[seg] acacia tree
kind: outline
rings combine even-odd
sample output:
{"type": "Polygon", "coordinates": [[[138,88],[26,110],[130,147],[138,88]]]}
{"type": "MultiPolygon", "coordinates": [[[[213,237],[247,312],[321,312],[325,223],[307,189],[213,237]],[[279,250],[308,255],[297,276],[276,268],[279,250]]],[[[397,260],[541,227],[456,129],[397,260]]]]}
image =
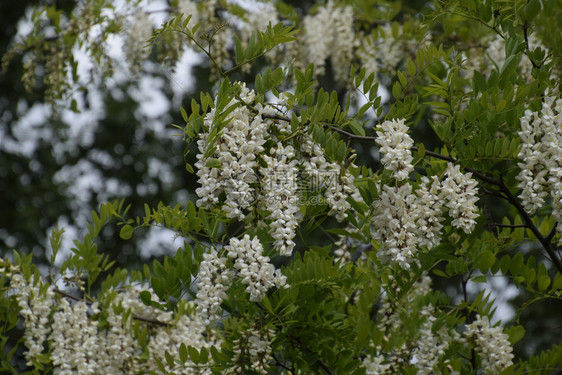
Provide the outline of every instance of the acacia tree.
{"type": "Polygon", "coordinates": [[[27,370],[38,373],[235,373],[333,374],[438,373],[551,373],[561,368],[562,343],[527,358],[515,357],[511,346],[520,340],[533,340],[522,325],[493,323],[494,307],[487,282],[501,275],[526,293],[518,313],[540,299],[561,300],[562,280],[559,248],[562,237],[562,102],[559,91],[561,37],[552,31],[562,7],[555,1],[432,2],[419,14],[396,2],[334,1],[299,10],[284,2],[265,2],[246,8],[234,3],[214,1],[197,3],[183,0],[153,11],[131,1],[123,9],[102,1],[85,1],[66,19],[53,6],[34,10],[32,31],[3,58],[24,54],[23,81],[32,91],[40,79],[53,106],[78,105],[71,101],[78,81],[76,49],[87,52],[104,76],[111,75],[116,63],[107,55],[106,41],[124,34],[129,73],[138,75],[146,58],[160,58],[173,65],[187,49],[199,52],[210,66],[213,89],[193,96],[181,113],[184,122],[177,127],[186,143],[186,170],[199,182],[194,201],[144,206],[145,215],[129,218],[124,201],[104,203],[69,254],[60,253],[63,228],[51,232],[48,271],[41,270],[31,256],[15,251],[0,262],[3,369],[16,372],[14,354],[22,343],[27,370]],[[184,241],[176,253],[139,270],[117,268],[98,249],[97,237],[105,225],[117,225],[125,241],[147,226],[167,227],[184,241]],[[156,29],[149,17],[164,12],[165,22],[156,29]],[[11,332],[23,323],[23,335],[15,344],[11,332]],[[476,282],[484,286],[478,294],[468,293],[476,282]],[[374,148],[378,163],[367,162],[374,148]],[[459,287],[445,293],[442,284],[459,287]]]}

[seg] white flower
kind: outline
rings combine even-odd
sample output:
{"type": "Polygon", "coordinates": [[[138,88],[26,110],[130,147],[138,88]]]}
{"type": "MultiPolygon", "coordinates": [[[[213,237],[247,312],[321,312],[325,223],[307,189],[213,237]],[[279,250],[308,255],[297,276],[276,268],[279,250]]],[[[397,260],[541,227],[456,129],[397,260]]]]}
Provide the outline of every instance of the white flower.
{"type": "Polygon", "coordinates": [[[137,9],[133,16],[131,19],[132,22],[125,28],[127,31],[127,39],[125,45],[125,51],[126,57],[132,71],[138,71],[143,61],[148,57],[150,50],[146,45],[148,40],[151,36],[153,31],[153,25],[149,18],[142,9],[137,9]]]}
{"type": "Polygon", "coordinates": [[[280,143],[270,150],[271,156],[265,155],[262,157],[268,166],[260,169],[264,207],[270,213],[267,218],[270,223],[270,233],[274,239],[273,247],[282,255],[291,255],[295,245],[293,239],[296,235],[295,231],[301,216],[298,204],[297,179],[298,178],[297,159],[295,159],[295,151],[292,146],[283,147],[280,143]]]}
{"type": "MultiPolygon", "coordinates": [[[[196,205],[209,208],[219,203],[219,196],[224,193],[225,199],[222,208],[227,217],[243,220],[256,198],[255,188],[251,186],[258,181],[257,172],[258,165],[257,158],[264,150],[263,146],[266,141],[267,132],[270,124],[262,119],[261,114],[253,115],[246,106],[241,105],[232,112],[219,132],[213,145],[208,145],[208,138],[214,127],[219,126],[215,121],[216,109],[211,110],[204,120],[205,127],[209,129],[209,133],[202,133],[198,142],[199,153],[197,156],[198,160],[195,165],[198,169],[197,174],[201,186],[195,190],[199,198],[196,205]],[[213,147],[214,153],[208,158],[203,157],[208,147],[213,147]],[[219,166],[207,166],[211,159],[218,159],[219,166]]],[[[242,83],[240,97],[245,103],[252,103],[255,98],[255,93],[247,88],[242,83]]],[[[236,104],[237,100],[233,99],[228,106],[236,104]]]]}
{"type": "Polygon", "coordinates": [[[550,96],[545,98],[540,113],[527,110],[521,121],[521,129],[518,133],[522,141],[521,149],[518,155],[522,162],[517,165],[522,169],[516,178],[521,182],[517,185],[521,190],[519,196],[526,211],[530,214],[535,213],[538,208],[542,207],[549,193],[552,199],[552,214],[558,224],[557,229],[558,233],[562,234],[562,100],[550,96]]]}
{"type": "Polygon", "coordinates": [[[384,167],[392,171],[394,177],[398,180],[403,180],[408,178],[414,168],[411,163],[413,159],[411,152],[413,144],[413,140],[408,134],[408,127],[404,124],[405,119],[386,121],[381,124],[377,125],[377,136],[376,141],[380,146],[380,152],[384,155],[381,160],[384,167]]]}
{"type": "Polygon", "coordinates": [[[440,196],[446,200],[446,205],[449,210],[449,215],[453,220],[451,224],[455,227],[463,229],[464,233],[469,233],[473,231],[476,224],[475,220],[478,216],[476,202],[480,199],[476,196],[477,192],[477,181],[471,178],[472,173],[463,174],[460,170],[460,166],[448,163],[446,174],[447,178],[442,183],[440,196]]]}
{"type": "Polygon", "coordinates": [[[223,257],[219,258],[216,250],[212,248],[209,253],[204,254],[204,260],[201,262],[198,276],[196,300],[195,301],[197,312],[202,318],[207,325],[220,318],[220,313],[222,310],[221,305],[226,296],[226,290],[230,287],[234,273],[232,270],[228,269],[226,263],[228,259],[223,257]]]}
{"type": "Polygon", "coordinates": [[[452,340],[445,327],[441,327],[437,332],[433,333],[433,326],[437,319],[434,315],[434,310],[431,305],[423,307],[421,313],[426,319],[420,330],[421,336],[417,341],[416,346],[413,352],[414,364],[418,370],[417,375],[429,375],[435,373],[434,369],[445,352],[452,340]]]}
{"type": "Polygon", "coordinates": [[[330,0],[326,6],[318,8],[318,12],[314,15],[308,15],[303,19],[304,33],[304,49],[306,52],[303,57],[306,61],[306,65],[312,62],[315,66],[315,75],[321,75],[325,74],[325,67],[327,58],[330,57],[336,80],[341,83],[348,81],[349,72],[349,68],[353,53],[354,42],[353,21],[353,12],[352,8],[348,6],[342,7],[335,7],[334,2],[330,0]]]}
{"type": "Polygon", "coordinates": [[[482,317],[477,315],[476,320],[467,326],[464,333],[464,337],[473,339],[476,345],[475,349],[479,356],[484,374],[496,374],[513,364],[513,349],[508,340],[508,335],[504,333],[500,327],[491,327],[487,316],[482,317]]]}
{"type": "Polygon", "coordinates": [[[433,175],[431,185],[429,179],[423,175],[420,187],[416,190],[418,211],[417,228],[417,233],[420,238],[420,246],[425,246],[430,249],[439,244],[441,240],[441,230],[443,226],[441,222],[443,219],[443,202],[439,196],[440,183],[437,177],[433,175]]]}
{"type": "Polygon", "coordinates": [[[263,255],[263,248],[257,237],[251,238],[247,234],[240,240],[236,238],[231,238],[229,245],[224,247],[228,252],[228,257],[234,261],[234,268],[236,271],[236,276],[240,278],[243,284],[247,286],[246,291],[250,296],[250,300],[258,302],[262,300],[268,290],[273,287],[289,287],[286,283],[286,277],[269,262],[269,257],[263,255]]]}
{"type": "Polygon", "coordinates": [[[418,211],[417,202],[417,198],[412,192],[412,185],[406,184],[400,187],[384,186],[378,200],[374,202],[375,214],[373,218],[374,232],[374,238],[378,240],[380,244],[380,248],[378,254],[379,258],[384,262],[398,263],[402,268],[408,269],[418,250],[419,241],[416,235],[417,228],[416,217],[418,211]]]}
{"type": "Polygon", "coordinates": [[[27,365],[31,367],[31,360],[42,353],[44,348],[44,342],[51,331],[51,327],[49,323],[49,317],[55,301],[54,296],[54,289],[51,284],[45,289],[41,280],[37,280],[33,274],[30,280],[26,280],[21,273],[17,271],[16,267],[11,266],[9,275],[11,275],[11,285],[15,292],[16,297],[20,310],[20,314],[23,318],[25,327],[24,336],[24,342],[28,350],[24,354],[27,361],[27,365]]]}

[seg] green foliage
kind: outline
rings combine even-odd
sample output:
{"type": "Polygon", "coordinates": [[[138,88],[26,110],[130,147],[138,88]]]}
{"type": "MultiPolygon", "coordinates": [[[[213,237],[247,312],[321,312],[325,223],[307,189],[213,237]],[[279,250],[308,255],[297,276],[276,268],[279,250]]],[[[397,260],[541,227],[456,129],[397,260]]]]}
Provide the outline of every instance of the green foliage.
{"type": "MultiPolygon", "coordinates": [[[[425,4],[424,20],[404,2],[343,2],[313,5],[307,18],[291,5],[279,1],[274,5],[284,21],[247,32],[224,22],[226,13],[250,25],[251,11],[224,1],[205,16],[202,2],[195,5],[200,14],[178,14],[179,3],[174,2],[169,16],[146,43],[155,51],[178,36],[207,58],[211,83],[180,106],[176,128],[183,132],[185,169],[211,188],[209,202],[194,200],[198,190],[184,203],[142,203],[133,214],[122,200],[102,204],[68,254],[63,254],[63,229],[56,227],[49,232],[50,264],[44,272],[32,254],[16,251],[0,261],[0,348],[0,371],[16,372],[15,360],[28,344],[19,327],[32,331],[32,304],[55,292],[43,318],[49,322],[64,311],[62,300],[86,306],[84,318],[102,338],[120,329],[132,338],[130,360],[144,371],[167,373],[294,373],[313,374],[418,373],[421,361],[429,361],[425,373],[541,373],[560,368],[561,346],[555,341],[543,353],[518,353],[513,362],[508,347],[540,336],[523,317],[537,302],[562,300],[562,264],[559,257],[560,219],[555,170],[542,171],[549,176],[534,181],[548,197],[537,210],[530,210],[520,192],[526,186],[519,173],[526,168],[522,151],[529,144],[521,123],[542,115],[543,104],[558,96],[559,38],[532,49],[530,35],[553,20],[545,14],[546,2],[535,1],[437,1],[425,4]],[[350,81],[343,84],[329,76],[337,73],[338,55],[324,50],[330,64],[300,56],[333,44],[309,46],[303,35],[316,32],[313,19],[335,9],[351,11],[350,81]],[[181,243],[174,252],[133,267],[121,267],[100,249],[105,228],[118,228],[119,238],[129,244],[150,228],[166,229],[181,243]],[[501,278],[519,293],[514,322],[489,323],[496,310],[492,279],[501,278]],[[497,334],[487,338],[505,357],[487,369],[486,344],[474,336],[464,336],[474,323],[497,334]],[[369,42],[380,47],[381,58],[369,65],[369,42]],[[425,199],[433,177],[442,193],[425,199]],[[269,52],[293,53],[290,58],[269,61],[269,52]],[[315,188],[303,188],[306,174],[319,179],[315,188]],[[172,338],[180,326],[194,337],[172,338]],[[411,163],[411,173],[400,179],[395,174],[411,163]],[[250,197],[247,205],[231,206],[245,194],[250,197]],[[166,341],[165,347],[155,347],[155,337],[166,341]],[[433,363],[422,351],[434,349],[433,363]],[[452,170],[456,166],[463,181],[455,180],[452,170]],[[190,154],[196,143],[198,148],[195,164],[190,154]],[[283,182],[294,175],[297,187],[283,182]],[[253,127],[263,126],[263,134],[252,133],[253,127]],[[398,122],[407,130],[390,130],[398,122]],[[380,62],[394,52],[394,61],[380,62]],[[410,195],[400,196],[407,186],[410,195]]],[[[68,60],[62,70],[74,82],[78,81],[77,64],[70,50],[78,45],[88,47],[99,64],[104,58],[103,47],[90,45],[76,24],[74,13],[64,28],[65,13],[51,5],[32,12],[33,30],[4,57],[4,70],[16,53],[35,54],[34,65],[46,59],[45,50],[51,41],[53,65],[61,55],[68,60]],[[46,36],[42,22],[47,22],[57,35],[52,41],[46,36]]],[[[57,369],[55,333],[25,365],[37,372],[54,373],[57,369]]],[[[90,1],[85,9],[101,24],[101,39],[123,30],[121,21],[107,19],[103,10],[112,5],[90,1]]],[[[56,81],[47,63],[46,98],[62,98],[71,83],[56,81]]],[[[27,70],[22,80],[32,90],[36,70],[27,70]]],[[[545,110],[559,111],[554,102],[545,110]]]]}

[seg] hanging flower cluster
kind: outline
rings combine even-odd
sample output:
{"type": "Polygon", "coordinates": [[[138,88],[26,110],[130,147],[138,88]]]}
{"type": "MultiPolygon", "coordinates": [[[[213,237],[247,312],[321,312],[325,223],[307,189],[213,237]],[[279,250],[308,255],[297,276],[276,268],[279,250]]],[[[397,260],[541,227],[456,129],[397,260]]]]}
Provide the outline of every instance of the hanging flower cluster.
{"type": "Polygon", "coordinates": [[[25,353],[26,362],[29,367],[32,359],[43,352],[44,347],[44,343],[51,331],[51,327],[49,324],[49,317],[51,313],[55,302],[54,293],[54,289],[51,284],[47,286],[33,276],[28,280],[23,276],[17,267],[9,265],[6,270],[6,276],[10,277],[12,287],[16,292],[17,301],[20,308],[20,314],[24,319],[25,332],[24,333],[24,343],[28,349],[25,353]]]}
{"type": "Polygon", "coordinates": [[[475,340],[476,350],[481,362],[481,366],[484,374],[490,375],[498,373],[512,365],[513,355],[512,353],[513,349],[508,340],[508,336],[503,331],[500,327],[492,327],[487,316],[482,316],[478,315],[475,321],[465,327],[464,338],[475,340]]]}
{"type": "Polygon", "coordinates": [[[379,151],[383,154],[381,161],[385,168],[392,171],[394,178],[400,181],[408,178],[414,169],[411,163],[413,159],[411,149],[414,143],[408,132],[408,127],[404,124],[406,119],[397,119],[399,120],[385,121],[377,126],[377,137],[376,142],[381,146],[379,151]]]}
{"type": "MultiPolygon", "coordinates": [[[[259,181],[257,172],[258,164],[257,156],[263,153],[270,121],[264,121],[260,114],[252,114],[247,106],[239,105],[231,114],[228,121],[220,124],[215,121],[215,108],[205,117],[204,125],[210,132],[201,134],[198,143],[200,153],[196,164],[198,181],[201,186],[195,191],[199,197],[196,205],[209,208],[218,203],[220,194],[225,194],[225,200],[221,207],[228,217],[243,220],[256,198],[255,188],[251,185],[259,181]],[[216,127],[222,127],[214,144],[208,145],[208,136],[213,130],[217,131],[216,127]],[[208,147],[214,147],[215,151],[211,158],[203,158],[208,147]],[[212,158],[219,160],[220,167],[207,165],[212,158]]],[[[239,97],[245,103],[253,103],[256,94],[242,85],[239,97]]],[[[227,107],[238,104],[237,100],[233,99],[227,107]]]]}
{"type": "Polygon", "coordinates": [[[233,341],[234,348],[233,350],[235,357],[233,361],[234,365],[226,374],[243,374],[245,368],[249,368],[259,374],[268,374],[268,362],[272,360],[270,337],[274,333],[268,330],[264,331],[253,328],[250,328],[240,337],[233,341]]]}
{"type": "Polygon", "coordinates": [[[197,292],[195,303],[197,307],[198,315],[203,317],[206,324],[208,324],[219,319],[222,309],[221,305],[226,296],[226,292],[232,282],[235,272],[227,267],[227,257],[219,257],[216,250],[212,248],[209,253],[204,253],[204,259],[201,263],[198,275],[197,292]]]}
{"type": "Polygon", "coordinates": [[[558,233],[562,234],[562,111],[562,100],[549,96],[544,99],[540,113],[526,110],[524,116],[521,120],[521,129],[518,133],[522,141],[521,149],[517,157],[522,160],[518,165],[521,170],[516,179],[521,182],[517,185],[521,190],[519,196],[526,211],[530,214],[534,214],[538,208],[542,207],[549,193],[552,199],[552,215],[558,223],[557,228],[558,233]]]}
{"type": "Polygon", "coordinates": [[[212,109],[205,117],[204,124],[207,132],[201,134],[198,143],[199,152],[196,163],[198,180],[201,186],[195,190],[199,198],[196,205],[210,209],[218,206],[229,218],[243,220],[257,208],[267,213],[264,221],[270,228],[269,233],[274,238],[273,247],[282,255],[291,255],[295,246],[294,238],[298,224],[303,217],[299,207],[305,194],[323,192],[323,201],[309,202],[313,204],[326,203],[330,208],[329,215],[334,215],[338,221],[344,220],[351,206],[347,198],[351,196],[358,201],[362,200],[358,190],[354,185],[354,178],[350,171],[340,163],[327,160],[323,149],[305,129],[299,139],[300,147],[295,149],[292,142],[284,142],[281,136],[287,136],[290,130],[289,122],[282,120],[274,122],[272,118],[282,116],[274,106],[255,103],[255,92],[242,85],[240,94],[229,103],[228,107],[238,105],[222,124],[215,120],[217,116],[216,109],[212,109]],[[215,132],[216,136],[210,141],[210,134],[215,132]],[[213,152],[206,158],[209,147],[213,152]]]}
{"type": "MultiPolygon", "coordinates": [[[[403,268],[409,268],[409,264],[414,260],[420,247],[432,248],[440,244],[444,207],[448,208],[449,216],[453,219],[451,223],[454,227],[463,229],[466,233],[472,232],[476,226],[477,210],[477,184],[470,173],[463,174],[460,170],[460,166],[448,163],[445,180],[441,181],[434,175],[431,181],[425,175],[415,193],[409,183],[399,186],[385,185],[379,195],[379,199],[374,202],[374,215],[373,219],[374,237],[380,244],[378,255],[383,262],[391,262],[399,264],[403,268]]],[[[380,132],[377,140],[385,154],[382,160],[384,166],[393,171],[393,175],[398,181],[405,179],[413,168],[410,163],[412,159],[410,149],[413,143],[405,131],[402,120],[392,122],[386,121],[385,132],[380,132]]]]}
{"type": "MultiPolygon", "coordinates": [[[[193,302],[180,301],[176,314],[145,305],[140,298],[140,292],[147,291],[152,294],[152,290],[146,285],[136,288],[128,287],[119,291],[112,289],[106,291],[99,301],[90,303],[65,296],[56,297],[55,287],[47,285],[31,274],[29,282],[18,268],[8,264],[7,268],[0,270],[6,276],[10,278],[11,293],[15,294],[25,326],[24,343],[27,349],[24,356],[32,367],[32,361],[48,354],[55,374],[132,374],[161,372],[156,359],[163,363],[167,352],[174,360],[179,360],[179,348],[182,343],[196,348],[220,346],[221,342],[207,331],[207,327],[200,315],[192,315],[193,302]],[[139,340],[139,322],[138,317],[149,326],[144,340],[139,340]]],[[[184,367],[170,367],[166,365],[167,370],[179,374],[194,374],[191,368],[192,362],[188,361],[184,367]]],[[[210,374],[210,369],[203,369],[201,374],[210,374]]]]}
{"type": "Polygon", "coordinates": [[[304,46],[303,50],[306,51],[303,57],[308,60],[306,64],[311,63],[315,64],[315,74],[320,75],[325,74],[325,68],[326,60],[330,57],[336,80],[341,83],[348,81],[349,72],[349,68],[353,54],[354,41],[355,37],[353,30],[353,12],[351,6],[341,7],[335,7],[333,0],[330,0],[325,7],[320,7],[317,14],[313,15],[307,15],[304,19],[303,23],[304,27],[304,46]]]}
{"type": "Polygon", "coordinates": [[[451,226],[462,229],[466,233],[470,233],[474,230],[476,223],[475,219],[478,217],[476,202],[478,201],[477,192],[477,181],[473,179],[471,173],[461,173],[459,165],[454,165],[448,162],[446,173],[446,178],[442,183],[441,191],[443,197],[446,201],[446,205],[449,210],[449,215],[453,220],[451,226]]]}
{"type": "Polygon", "coordinates": [[[241,279],[242,283],[247,286],[246,291],[250,296],[250,301],[261,301],[265,295],[267,291],[273,287],[288,287],[285,276],[269,262],[269,257],[263,255],[263,248],[257,237],[250,239],[250,236],[246,234],[243,239],[231,238],[229,245],[224,248],[228,253],[228,257],[234,261],[235,276],[241,279]]]}

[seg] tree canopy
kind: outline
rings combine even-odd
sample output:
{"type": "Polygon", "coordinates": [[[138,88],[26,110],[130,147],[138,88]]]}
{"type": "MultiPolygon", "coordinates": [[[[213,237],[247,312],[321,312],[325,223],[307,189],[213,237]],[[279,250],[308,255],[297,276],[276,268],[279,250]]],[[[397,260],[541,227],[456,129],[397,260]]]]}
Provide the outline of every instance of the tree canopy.
{"type": "Polygon", "coordinates": [[[562,371],[562,345],[555,330],[561,328],[562,264],[562,99],[560,92],[562,38],[559,25],[562,3],[558,0],[385,1],[331,0],[324,2],[258,1],[87,1],[42,3],[32,7],[14,3],[0,14],[15,21],[2,27],[0,168],[3,211],[0,223],[0,369],[13,373],[98,374],[435,374],[549,374],[562,371]]]}

